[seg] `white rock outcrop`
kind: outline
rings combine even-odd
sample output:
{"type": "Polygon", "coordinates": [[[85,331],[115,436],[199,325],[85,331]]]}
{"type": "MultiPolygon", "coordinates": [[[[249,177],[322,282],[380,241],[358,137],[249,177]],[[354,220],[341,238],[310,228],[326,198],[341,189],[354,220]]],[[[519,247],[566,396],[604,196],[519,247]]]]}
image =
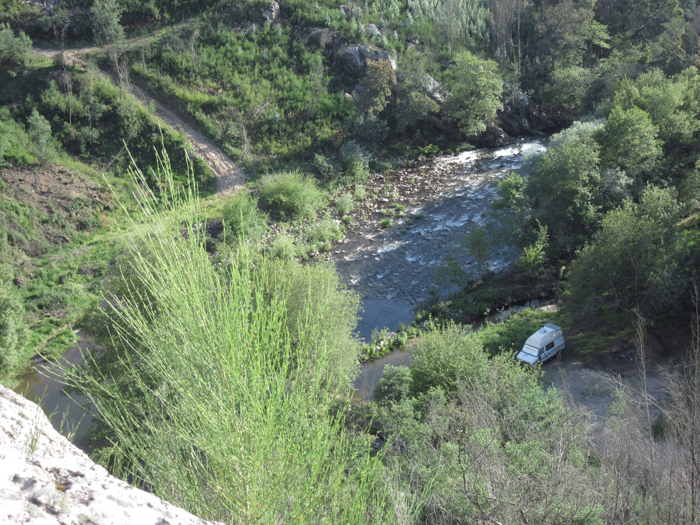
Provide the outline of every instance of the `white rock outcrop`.
{"type": "Polygon", "coordinates": [[[105,525],[190,525],[202,525],[210,523],[110,475],[55,430],[39,406],[0,385],[0,524],[58,525],[88,524],[105,525]]]}

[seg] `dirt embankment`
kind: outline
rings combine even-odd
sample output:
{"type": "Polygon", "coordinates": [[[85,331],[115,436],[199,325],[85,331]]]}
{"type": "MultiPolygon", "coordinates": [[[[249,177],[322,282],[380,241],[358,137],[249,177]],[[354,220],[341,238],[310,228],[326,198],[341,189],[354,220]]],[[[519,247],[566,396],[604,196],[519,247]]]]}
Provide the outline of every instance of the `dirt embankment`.
{"type": "MultiPolygon", "coordinates": [[[[151,106],[155,107],[157,117],[161,119],[167,126],[179,132],[181,129],[187,136],[188,142],[212,170],[217,180],[217,193],[228,193],[238,191],[245,184],[245,176],[238,166],[222,151],[212,142],[169,108],[140,88],[130,84],[130,89],[136,100],[147,107],[151,106]]],[[[86,45],[79,47],[65,49],[63,53],[66,63],[80,67],[85,65],[84,61],[87,54],[103,51],[103,49],[92,45],[86,45]]],[[[59,50],[55,48],[40,48],[36,47],[31,51],[35,56],[48,57],[53,57],[59,50]]],[[[103,71],[102,75],[116,85],[119,84],[114,76],[103,71]]]]}

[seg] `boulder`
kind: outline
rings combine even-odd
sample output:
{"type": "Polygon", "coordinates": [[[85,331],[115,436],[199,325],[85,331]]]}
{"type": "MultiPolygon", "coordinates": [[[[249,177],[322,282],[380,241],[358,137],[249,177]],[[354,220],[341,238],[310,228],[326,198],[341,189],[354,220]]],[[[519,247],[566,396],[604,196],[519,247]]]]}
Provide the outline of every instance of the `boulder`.
{"type": "Polygon", "coordinates": [[[396,62],[389,52],[380,49],[370,45],[353,44],[341,47],[335,54],[335,63],[337,68],[342,72],[354,79],[358,78],[364,73],[367,59],[376,60],[385,60],[389,61],[393,70],[397,68],[396,62]]]}
{"type": "Polygon", "coordinates": [[[534,133],[554,127],[554,123],[542,113],[538,106],[528,97],[523,93],[518,91],[511,96],[503,99],[503,108],[497,112],[496,124],[509,135],[516,136],[527,133],[534,133]]]}
{"type": "Polygon", "coordinates": [[[308,41],[313,43],[324,50],[332,47],[334,42],[337,37],[337,33],[333,30],[328,28],[322,28],[310,27],[306,29],[308,41]]]}
{"type": "MultiPolygon", "coordinates": [[[[451,97],[452,95],[440,85],[438,81],[428,75],[424,75],[427,81],[427,85],[425,87],[429,95],[435,102],[440,103],[446,99],[451,97]]],[[[411,78],[404,74],[396,75],[397,82],[399,84],[405,81],[409,78],[411,78]]]]}
{"type": "Polygon", "coordinates": [[[488,120],[486,130],[476,137],[476,143],[482,147],[498,147],[514,143],[515,139],[509,135],[495,123],[488,120]]]}
{"type": "Polygon", "coordinates": [[[272,2],[267,9],[263,11],[262,16],[266,21],[271,23],[279,19],[280,15],[280,8],[277,2],[272,2]]]}
{"type": "Polygon", "coordinates": [[[202,525],[218,523],[206,521],[110,475],[55,430],[42,410],[35,404],[0,385],[0,521],[4,524],[56,525],[85,523],[119,525],[160,525],[168,523],[186,525],[202,525]]]}

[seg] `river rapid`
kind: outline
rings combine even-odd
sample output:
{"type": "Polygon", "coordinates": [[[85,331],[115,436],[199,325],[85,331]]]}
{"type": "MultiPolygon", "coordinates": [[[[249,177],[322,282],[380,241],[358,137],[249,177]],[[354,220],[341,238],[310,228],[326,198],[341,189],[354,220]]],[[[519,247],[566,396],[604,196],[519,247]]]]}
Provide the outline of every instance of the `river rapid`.
{"type": "MultiPolygon", "coordinates": [[[[353,219],[360,223],[349,234],[342,248],[333,252],[333,259],[346,284],[361,295],[363,312],[358,327],[358,335],[367,341],[375,328],[387,327],[394,332],[401,323],[409,323],[413,318],[413,308],[428,297],[431,290],[443,294],[451,290],[437,288],[433,282],[437,266],[449,250],[456,247],[471,224],[482,224],[491,204],[497,196],[497,185],[508,173],[521,170],[528,156],[537,155],[546,150],[546,137],[532,139],[522,139],[515,144],[499,148],[472,150],[453,156],[438,157],[421,166],[394,172],[373,180],[367,188],[379,197],[376,201],[355,211],[353,219]],[[391,228],[381,228],[381,210],[389,207],[389,201],[404,204],[406,217],[397,219],[391,228]],[[407,228],[407,218],[423,216],[407,228]]],[[[370,400],[386,364],[399,365],[408,364],[408,353],[396,351],[384,357],[364,364],[355,386],[360,397],[370,400]]],[[[517,259],[518,253],[508,252],[488,261],[489,268],[495,271],[502,270],[517,259]]],[[[464,260],[468,265],[476,262],[468,257],[464,260]]]]}
{"type": "MultiPolygon", "coordinates": [[[[546,150],[546,137],[531,139],[521,139],[515,144],[499,148],[471,150],[458,155],[438,157],[420,165],[376,177],[366,185],[367,191],[376,196],[358,207],[351,216],[355,224],[344,242],[331,255],[342,278],[349,287],[361,295],[363,309],[357,331],[361,338],[369,340],[373,329],[387,327],[392,331],[413,319],[415,305],[428,298],[431,288],[443,293],[450,291],[437,289],[433,283],[435,271],[440,261],[450,248],[456,247],[460,238],[471,224],[480,224],[497,194],[497,185],[509,172],[521,170],[527,155],[536,155],[546,150]],[[380,214],[384,210],[389,210],[392,203],[404,206],[406,217],[395,217],[391,227],[383,228],[379,223],[388,216],[380,214]],[[413,225],[407,222],[413,216],[413,225]]],[[[51,363],[39,363],[19,378],[15,391],[38,403],[51,418],[53,425],[67,435],[80,423],[73,439],[76,444],[87,451],[86,443],[81,442],[92,424],[92,416],[79,406],[86,401],[79,397],[69,397],[62,393],[62,384],[51,363]]],[[[382,358],[363,364],[361,374],[355,382],[358,398],[371,399],[387,363],[396,366],[408,364],[408,353],[398,350],[382,358]]],[[[489,267],[496,271],[503,269],[518,256],[514,252],[489,261],[489,267]]],[[[65,364],[82,362],[81,352],[77,346],[68,350],[60,360],[65,364]]],[[[85,350],[90,344],[81,339],[79,346],[85,350]]]]}

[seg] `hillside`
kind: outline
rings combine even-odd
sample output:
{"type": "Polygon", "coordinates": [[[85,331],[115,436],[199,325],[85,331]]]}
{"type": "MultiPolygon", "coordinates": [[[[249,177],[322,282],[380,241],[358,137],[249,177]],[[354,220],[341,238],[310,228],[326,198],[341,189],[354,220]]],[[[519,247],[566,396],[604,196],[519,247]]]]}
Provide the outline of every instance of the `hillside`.
{"type": "Polygon", "coordinates": [[[700,261],[700,6],[693,0],[368,0],[363,2],[223,0],[74,0],[45,4],[0,0],[0,380],[10,385],[34,363],[49,359],[69,391],[86,400],[95,420],[87,436],[94,459],[114,474],[196,515],[225,523],[697,523],[700,492],[696,436],[700,434],[700,343],[698,339],[698,272],[700,261]],[[562,327],[568,344],[558,360],[524,368],[515,357],[529,335],[549,321],[562,327]],[[58,359],[79,334],[88,351],[76,365],[58,359]],[[356,396],[353,381],[373,366],[376,373],[364,399],[356,396]]]}

